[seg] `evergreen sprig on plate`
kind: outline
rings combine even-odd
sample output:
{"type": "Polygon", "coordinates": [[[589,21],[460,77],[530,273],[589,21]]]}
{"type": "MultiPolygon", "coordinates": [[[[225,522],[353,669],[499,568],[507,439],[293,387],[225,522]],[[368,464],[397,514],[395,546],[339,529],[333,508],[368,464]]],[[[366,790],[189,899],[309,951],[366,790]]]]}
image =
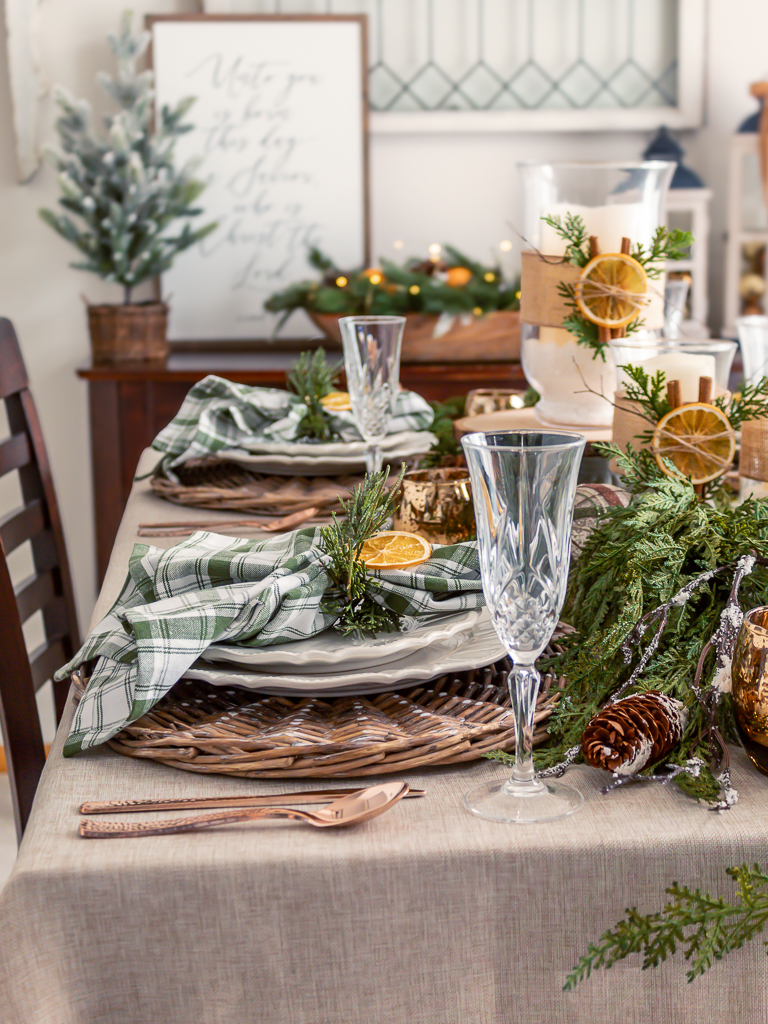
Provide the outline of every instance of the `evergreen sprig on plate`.
{"type": "Polygon", "coordinates": [[[312,352],[303,352],[294,366],[287,376],[287,388],[303,400],[307,408],[297,430],[297,439],[303,439],[319,442],[333,441],[339,436],[333,431],[328,414],[322,404],[321,399],[337,388],[342,363],[332,366],[327,363],[325,350],[321,347],[312,352]]]}
{"type": "Polygon", "coordinates": [[[333,627],[346,635],[397,631],[400,627],[400,616],[376,601],[371,591],[376,585],[360,555],[364,543],[384,528],[397,507],[405,468],[404,464],[393,488],[386,488],[389,471],[388,466],[377,473],[367,475],[348,500],[342,503],[343,519],[333,515],[332,523],[320,529],[320,544],[329,557],[328,570],[334,585],[327,593],[322,606],[323,610],[339,616],[333,627]]]}
{"type": "Polygon", "coordinates": [[[727,874],[736,881],[737,889],[733,902],[675,882],[666,891],[670,899],[661,912],[641,915],[635,907],[627,908],[625,916],[614,928],[606,930],[595,943],[590,943],[586,952],[568,975],[563,989],[572,990],[596,969],[607,968],[635,953],[643,954],[642,969],[656,967],[680,949],[689,963],[686,979],[691,982],[730,952],[740,948],[764,929],[768,920],[768,873],[757,864],[751,867],[745,864],[727,870],[727,874]]]}

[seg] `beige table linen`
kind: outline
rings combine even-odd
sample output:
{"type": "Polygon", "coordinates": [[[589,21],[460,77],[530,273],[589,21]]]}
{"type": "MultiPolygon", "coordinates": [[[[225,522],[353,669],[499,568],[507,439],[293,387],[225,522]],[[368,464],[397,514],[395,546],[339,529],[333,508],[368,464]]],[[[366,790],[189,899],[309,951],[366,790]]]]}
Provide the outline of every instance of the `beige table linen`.
{"type": "MultiPolygon", "coordinates": [[[[461,805],[466,789],[507,770],[490,763],[405,774],[407,781],[428,791],[426,799],[402,802],[391,812],[354,830],[322,832],[291,823],[254,823],[201,834],[88,842],[77,837],[77,807],[85,799],[176,797],[234,792],[288,792],[303,784],[208,778],[122,757],[103,747],[65,761],[60,755],[66,720],[49,759],[14,872],[0,897],[0,1020],[5,1024],[619,1024],[754,1024],[768,1019],[767,961],[760,939],[732,955],[689,987],[680,957],[642,973],[637,958],[594,976],[570,994],[561,992],[564,975],[587,946],[632,903],[647,911],[662,906],[664,887],[675,879],[727,892],[726,865],[768,860],[768,782],[734,751],[734,779],[742,799],[726,814],[713,814],[686,799],[674,786],[599,795],[605,775],[582,766],[567,776],[585,794],[585,805],[573,818],[538,826],[508,826],[475,819],[461,805]]],[[[153,497],[143,482],[134,488],[98,607],[102,612],[118,591],[138,521],[194,517],[153,497]]]]}

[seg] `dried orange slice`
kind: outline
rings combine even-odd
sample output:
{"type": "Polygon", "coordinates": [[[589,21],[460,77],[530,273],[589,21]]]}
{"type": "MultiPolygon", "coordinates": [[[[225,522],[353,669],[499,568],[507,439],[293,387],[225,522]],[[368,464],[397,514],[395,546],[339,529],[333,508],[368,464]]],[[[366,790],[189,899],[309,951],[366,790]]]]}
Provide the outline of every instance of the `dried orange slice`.
{"type": "Polygon", "coordinates": [[[472,278],[472,272],[469,268],[458,266],[449,268],[446,273],[446,284],[451,287],[461,287],[467,284],[472,278]]]}
{"type": "Polygon", "coordinates": [[[703,484],[718,478],[728,469],[734,457],[736,449],[735,433],[727,417],[719,408],[707,403],[691,403],[672,410],[658,423],[652,439],[652,448],[659,467],[667,475],[676,475],[663,460],[668,459],[674,466],[679,476],[690,478],[693,484],[703,484]]]}
{"type": "Polygon", "coordinates": [[[360,553],[360,558],[369,568],[382,570],[410,568],[420,564],[428,559],[432,552],[431,545],[422,537],[402,531],[385,531],[377,534],[364,543],[360,553]]]}
{"type": "Polygon", "coordinates": [[[321,405],[330,411],[347,411],[352,409],[349,392],[331,391],[320,399],[321,405]]]}
{"type": "Polygon", "coordinates": [[[648,284],[646,272],[640,263],[631,256],[621,253],[606,253],[594,257],[583,269],[575,290],[577,306],[585,318],[599,326],[614,328],[626,326],[639,315],[643,298],[647,293],[648,284]],[[633,296],[637,296],[639,301],[633,301],[633,296]]]}

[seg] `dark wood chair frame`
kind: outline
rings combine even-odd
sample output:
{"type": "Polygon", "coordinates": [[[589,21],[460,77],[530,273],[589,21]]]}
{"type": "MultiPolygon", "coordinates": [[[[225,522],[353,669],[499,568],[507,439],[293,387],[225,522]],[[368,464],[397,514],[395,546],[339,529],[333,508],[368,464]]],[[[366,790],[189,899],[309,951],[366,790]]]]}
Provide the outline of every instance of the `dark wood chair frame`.
{"type": "MultiPolygon", "coordinates": [[[[0,519],[0,716],[18,838],[23,834],[46,757],[36,699],[37,690],[75,653],[79,646],[76,609],[60,517],[41,429],[16,334],[10,320],[0,318],[0,398],[4,401],[11,435],[0,444],[0,478],[13,471],[18,473],[23,505],[0,519]],[[6,558],[28,540],[30,544],[34,573],[14,587],[6,558]],[[41,612],[46,640],[33,651],[27,652],[22,626],[37,612],[41,612]]],[[[53,683],[56,722],[61,719],[69,689],[68,682],[53,683]]]]}

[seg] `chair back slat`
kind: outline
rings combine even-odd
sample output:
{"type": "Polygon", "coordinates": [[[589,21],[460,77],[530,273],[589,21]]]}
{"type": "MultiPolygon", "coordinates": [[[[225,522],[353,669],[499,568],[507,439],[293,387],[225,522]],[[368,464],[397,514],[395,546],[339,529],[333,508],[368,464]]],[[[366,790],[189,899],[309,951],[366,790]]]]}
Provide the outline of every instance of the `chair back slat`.
{"type": "Polygon", "coordinates": [[[29,654],[29,659],[35,692],[51,679],[55,671],[65,664],[68,658],[61,638],[56,638],[41,645],[29,654]]]}
{"type": "Polygon", "coordinates": [[[32,615],[46,607],[57,598],[53,571],[49,569],[40,575],[29,577],[20,584],[16,586],[15,591],[16,602],[21,622],[25,624],[32,615]]]}
{"type": "MultiPolygon", "coordinates": [[[[4,401],[11,436],[0,444],[0,477],[16,470],[24,505],[0,520],[0,715],[19,839],[25,827],[45,755],[35,695],[59,667],[71,659],[79,645],[74,598],[59,511],[37,411],[28,386],[28,378],[12,323],[6,319],[0,319],[0,400],[4,401]],[[14,586],[6,556],[29,541],[34,573],[14,586]],[[39,611],[45,640],[31,653],[27,651],[22,626],[39,611]]],[[[52,684],[57,722],[61,718],[69,688],[68,682],[52,684]]]]}
{"type": "Polygon", "coordinates": [[[38,499],[31,502],[25,507],[9,514],[0,521],[0,541],[7,555],[29,540],[44,532],[46,528],[45,507],[42,500],[38,499]]]}
{"type": "Polygon", "coordinates": [[[4,476],[11,471],[19,469],[29,464],[32,460],[32,453],[30,444],[26,434],[15,434],[0,444],[0,477],[4,476]]]}

